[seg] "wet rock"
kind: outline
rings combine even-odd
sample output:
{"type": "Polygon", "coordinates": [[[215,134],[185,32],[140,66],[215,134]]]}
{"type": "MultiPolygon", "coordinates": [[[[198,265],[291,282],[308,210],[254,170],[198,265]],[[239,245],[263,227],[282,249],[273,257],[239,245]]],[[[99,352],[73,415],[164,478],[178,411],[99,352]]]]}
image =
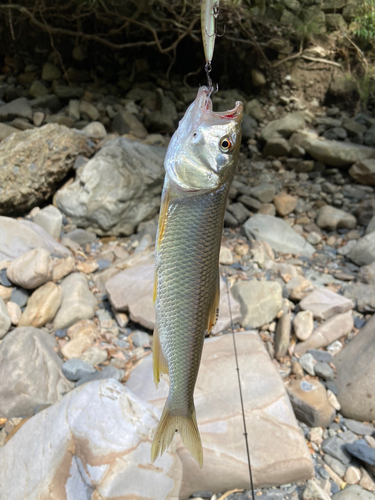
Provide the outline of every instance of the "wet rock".
{"type": "MultiPolygon", "coordinates": [[[[69,390],[73,386],[65,378],[61,371],[62,361],[55,351],[57,345],[55,339],[44,331],[31,327],[21,327],[15,329],[3,339],[0,345],[0,379],[8,381],[0,386],[1,412],[2,416],[9,418],[17,416],[31,416],[35,407],[39,404],[53,404],[61,398],[62,394],[69,390]]],[[[2,479],[0,485],[4,484],[2,479]]]]}
{"type": "Polygon", "coordinates": [[[366,159],[368,160],[363,160],[356,163],[349,169],[349,173],[352,178],[361,184],[368,185],[375,185],[375,159],[366,159]]]}
{"type": "Polygon", "coordinates": [[[279,283],[275,282],[271,282],[252,280],[250,281],[242,281],[236,282],[232,289],[233,296],[241,305],[241,317],[240,324],[246,328],[250,327],[255,328],[259,327],[274,320],[276,316],[282,308],[282,289],[279,283]]]}
{"type": "Polygon", "coordinates": [[[263,140],[267,141],[273,138],[277,137],[281,137],[288,138],[292,133],[305,127],[305,116],[303,112],[294,112],[296,113],[291,113],[280,119],[271,122],[262,129],[261,135],[263,140]]]}
{"type": "Polygon", "coordinates": [[[374,231],[361,238],[351,250],[348,254],[349,259],[359,266],[368,265],[375,261],[375,231],[374,231]]]}
{"type": "Polygon", "coordinates": [[[310,379],[306,380],[292,380],[287,386],[287,390],[294,411],[298,419],[311,427],[327,427],[332,421],[335,415],[335,411],[330,405],[328,401],[326,391],[323,385],[315,379],[310,379]]]}
{"type": "Polygon", "coordinates": [[[65,256],[70,255],[70,251],[65,247],[57,242],[45,231],[39,226],[30,221],[14,219],[0,216],[0,260],[13,260],[21,256],[32,249],[44,249],[56,255],[65,256]]]}
{"type": "Polygon", "coordinates": [[[100,333],[99,329],[93,321],[86,320],[79,321],[69,328],[66,334],[70,339],[61,349],[61,351],[65,358],[69,359],[74,358],[79,358],[85,351],[93,346],[100,333]]]}
{"type": "Polygon", "coordinates": [[[243,226],[243,229],[247,238],[251,240],[254,239],[269,243],[273,250],[283,253],[287,253],[298,254],[309,257],[312,256],[315,250],[304,238],[296,233],[286,222],[281,219],[267,215],[260,214],[256,214],[249,219],[243,226]]]}
{"type": "Polygon", "coordinates": [[[94,497],[105,499],[118,498],[174,500],[179,496],[182,472],[181,462],[176,453],[174,444],[158,459],[156,467],[150,464],[151,442],[159,415],[153,407],[133,395],[130,391],[115,380],[106,380],[86,384],[66,395],[62,401],[37,414],[25,424],[0,452],[0,496],[22,500],[34,498],[51,497],[51,490],[61,497],[87,499],[94,497]],[[47,448],[44,443],[51,443],[47,448]]]}
{"type": "Polygon", "coordinates": [[[55,329],[63,329],[83,319],[91,319],[94,315],[95,309],[97,306],[97,300],[93,294],[89,289],[85,275],[81,273],[73,273],[65,278],[61,283],[62,293],[62,301],[61,306],[54,319],[54,325],[55,329]]]}
{"type": "Polygon", "coordinates": [[[300,303],[301,309],[311,311],[316,319],[321,321],[327,319],[336,314],[341,314],[353,309],[354,305],[352,301],[336,293],[324,288],[318,288],[305,297],[300,303]]]}
{"type": "MultiPolygon", "coordinates": [[[[233,384],[236,379],[236,372],[230,368],[231,360],[228,354],[232,348],[230,335],[222,335],[205,341],[195,396],[198,424],[203,444],[204,462],[203,469],[199,468],[185,448],[178,442],[178,452],[183,464],[183,476],[180,498],[188,498],[193,492],[208,490],[218,493],[236,488],[248,488],[248,477],[246,453],[242,443],[241,415],[237,410],[236,395],[233,390],[233,384]],[[223,398],[228,403],[223,407],[222,402],[223,398]]],[[[254,482],[256,486],[269,483],[280,484],[286,481],[295,481],[297,477],[311,478],[311,460],[307,455],[305,445],[292,413],[282,382],[256,332],[247,332],[236,335],[240,366],[248,367],[242,374],[242,379],[245,410],[251,424],[249,431],[259,436],[252,448],[254,482]],[[256,385],[252,382],[256,379],[260,382],[256,385]]],[[[152,378],[152,357],[146,357],[131,374],[126,386],[140,397],[161,409],[168,391],[168,385],[163,378],[156,391],[152,378]]]]}
{"type": "Polygon", "coordinates": [[[312,333],[314,327],[313,314],[309,311],[299,311],[293,320],[293,326],[296,336],[299,340],[304,341],[308,339],[312,333]]]}
{"type": "Polygon", "coordinates": [[[61,213],[57,208],[52,205],[49,205],[38,212],[33,218],[33,222],[37,224],[41,227],[55,239],[59,239],[62,227],[62,223],[63,217],[61,213]]]}
{"type": "Polygon", "coordinates": [[[20,97],[11,101],[4,105],[0,106],[0,122],[10,121],[15,118],[20,117],[28,119],[30,121],[32,121],[32,110],[28,100],[24,97],[20,97]]]}
{"type": "Polygon", "coordinates": [[[136,226],[142,221],[153,217],[159,209],[164,173],[163,164],[165,148],[157,146],[151,146],[124,138],[119,138],[107,142],[104,146],[84,167],[79,179],[71,185],[57,192],[55,199],[57,205],[60,210],[71,217],[74,224],[93,231],[97,234],[102,235],[132,234],[136,226]]]}
{"type": "Polygon", "coordinates": [[[341,492],[335,494],[332,498],[332,500],[375,500],[375,495],[369,492],[362,489],[361,486],[356,485],[352,485],[347,487],[341,492]]]}
{"type": "Polygon", "coordinates": [[[18,212],[25,212],[54,194],[57,186],[66,176],[73,167],[75,157],[80,154],[90,155],[92,151],[89,141],[84,135],[73,129],[69,129],[64,126],[55,124],[49,124],[42,127],[17,133],[0,143],[0,163],[2,167],[0,174],[0,214],[8,214],[18,212]]]}
{"type": "Polygon", "coordinates": [[[10,281],[16,285],[26,289],[34,289],[44,284],[52,278],[52,262],[50,254],[47,250],[42,248],[38,249],[30,250],[14,260],[7,269],[7,276],[10,281]]]}
{"type": "Polygon", "coordinates": [[[2,298],[0,296],[0,339],[1,339],[6,335],[9,330],[11,326],[11,318],[8,311],[7,307],[4,302],[2,298]]]}
{"type": "Polygon", "coordinates": [[[341,337],[347,336],[352,330],[354,325],[353,318],[351,311],[342,314],[338,314],[325,321],[313,331],[311,335],[307,340],[296,345],[294,351],[299,354],[303,354],[311,349],[317,349],[320,347],[325,347],[341,337]]]}
{"type": "Polygon", "coordinates": [[[341,411],[344,416],[353,419],[361,421],[370,421],[374,420],[375,408],[375,366],[373,362],[375,354],[375,344],[373,341],[373,335],[375,327],[375,317],[372,317],[353,339],[350,343],[345,346],[335,357],[335,363],[337,370],[337,377],[334,381],[338,391],[337,395],[341,406],[341,411]]]}
{"type": "Polygon", "coordinates": [[[62,302],[62,291],[60,286],[52,282],[48,282],[36,290],[30,297],[26,307],[19,321],[19,326],[32,326],[38,328],[53,320],[62,302]]]}
{"type": "Polygon", "coordinates": [[[342,210],[333,207],[328,205],[325,205],[319,209],[317,215],[316,224],[321,228],[333,231],[339,228],[344,228],[351,229],[355,227],[357,223],[356,218],[352,215],[342,210]]]}
{"type": "Polygon", "coordinates": [[[350,166],[354,163],[365,160],[369,158],[375,158],[375,150],[371,148],[351,143],[345,143],[340,141],[324,140],[308,137],[307,137],[301,145],[313,158],[327,165],[338,167],[345,167],[350,166]]]}

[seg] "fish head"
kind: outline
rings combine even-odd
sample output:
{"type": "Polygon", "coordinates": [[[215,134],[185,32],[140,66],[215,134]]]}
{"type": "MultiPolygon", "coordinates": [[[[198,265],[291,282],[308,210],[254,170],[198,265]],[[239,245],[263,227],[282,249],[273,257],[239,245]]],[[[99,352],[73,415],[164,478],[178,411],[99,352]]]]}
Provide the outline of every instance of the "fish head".
{"type": "Polygon", "coordinates": [[[243,104],[238,101],[233,109],[225,112],[213,112],[212,107],[212,102],[210,98],[210,90],[206,87],[200,87],[197,97],[187,110],[170,142],[165,160],[165,167],[168,177],[179,190],[190,192],[215,190],[233,178],[237,162],[241,143],[241,124],[243,113],[243,104]]]}

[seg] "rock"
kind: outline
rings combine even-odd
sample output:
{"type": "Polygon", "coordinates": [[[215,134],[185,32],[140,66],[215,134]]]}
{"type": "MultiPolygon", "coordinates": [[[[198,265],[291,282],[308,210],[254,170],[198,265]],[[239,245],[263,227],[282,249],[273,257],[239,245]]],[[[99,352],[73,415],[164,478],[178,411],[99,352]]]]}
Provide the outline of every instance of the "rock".
{"type": "Polygon", "coordinates": [[[332,30],[346,30],[348,26],[344,19],[342,15],[337,13],[333,13],[335,14],[326,14],[325,19],[326,17],[326,23],[328,28],[332,30]]]}
{"type": "Polygon", "coordinates": [[[262,183],[254,187],[249,190],[250,196],[251,196],[263,203],[267,203],[272,202],[275,195],[275,189],[274,185],[266,183],[262,183]]]}
{"type": "Polygon", "coordinates": [[[3,167],[0,171],[0,214],[8,214],[27,211],[50,197],[54,194],[58,184],[65,179],[67,174],[73,167],[75,157],[80,154],[90,155],[92,151],[88,138],[74,129],[69,129],[64,126],[55,124],[49,124],[42,127],[17,133],[0,143],[0,163],[3,167]]]}
{"type": "Polygon", "coordinates": [[[333,231],[339,228],[344,228],[351,229],[355,227],[357,223],[357,219],[352,215],[342,210],[333,207],[328,205],[325,205],[319,209],[317,215],[316,224],[321,228],[333,231]]]}
{"type": "Polygon", "coordinates": [[[349,170],[350,175],[353,179],[361,184],[368,185],[375,185],[375,159],[365,159],[358,162],[353,165],[349,170]]]}
{"type": "MultiPolygon", "coordinates": [[[[36,405],[52,404],[59,400],[63,394],[73,386],[65,378],[61,372],[62,360],[54,350],[57,346],[55,339],[44,331],[31,327],[21,327],[15,329],[3,339],[0,345],[0,379],[8,381],[0,386],[1,412],[3,417],[9,418],[21,416],[31,416],[36,405]]],[[[4,484],[2,479],[0,484],[4,484]]]]}
{"type": "Polygon", "coordinates": [[[353,284],[346,285],[344,289],[344,296],[353,300],[356,304],[356,308],[361,312],[366,312],[368,311],[373,312],[375,309],[375,286],[367,284],[359,283],[351,283],[353,284]]]}
{"type": "Polygon", "coordinates": [[[291,313],[287,312],[279,319],[276,330],[275,339],[275,358],[279,360],[284,357],[287,353],[290,341],[291,325],[291,313]]]}
{"type": "Polygon", "coordinates": [[[255,87],[261,87],[265,85],[266,83],[266,79],[264,74],[260,71],[258,69],[252,68],[251,71],[251,76],[252,82],[255,87]]]}
{"type": "Polygon", "coordinates": [[[314,327],[313,314],[309,311],[299,311],[293,321],[293,326],[296,336],[299,340],[304,341],[308,339],[312,333],[314,327]]]}
{"type": "Polygon", "coordinates": [[[375,231],[375,216],[373,216],[368,224],[366,228],[365,234],[368,234],[374,231],[375,231]]]}
{"type": "Polygon", "coordinates": [[[375,149],[351,143],[345,143],[341,141],[325,140],[318,139],[311,137],[306,137],[301,146],[315,159],[327,165],[338,167],[345,167],[350,166],[355,163],[370,158],[375,158],[375,149]]]}
{"type": "Polygon", "coordinates": [[[331,380],[334,378],[334,374],[333,370],[329,364],[324,362],[317,362],[314,367],[315,373],[318,376],[324,380],[331,380]]]}
{"type": "Polygon", "coordinates": [[[125,375],[125,370],[117,368],[113,366],[106,366],[100,371],[98,371],[94,374],[88,374],[77,381],[76,386],[77,387],[88,382],[99,380],[114,379],[121,382],[125,375]]]}
{"type": "MultiPolygon", "coordinates": [[[[154,278],[155,273],[154,268],[154,264],[148,264],[141,265],[136,265],[116,274],[106,281],[105,285],[109,299],[114,309],[118,311],[129,311],[131,320],[144,326],[149,329],[153,329],[155,324],[155,311],[153,302],[154,278]]],[[[222,278],[220,281],[220,291],[219,314],[217,322],[212,331],[214,333],[218,333],[224,330],[230,326],[230,319],[226,286],[225,282],[222,278]]],[[[236,323],[240,317],[240,306],[233,296],[231,299],[231,308],[233,320],[236,323]]]]}
{"type": "Polygon", "coordinates": [[[80,359],[70,359],[62,365],[62,371],[67,379],[71,381],[76,381],[90,374],[96,374],[96,369],[92,365],[80,359]]]}
{"type": "Polygon", "coordinates": [[[60,286],[52,282],[48,282],[36,290],[30,297],[26,307],[19,321],[19,326],[32,326],[38,328],[42,327],[47,323],[53,321],[54,318],[62,302],[62,291],[60,286]]]}
{"type": "Polygon", "coordinates": [[[74,257],[70,256],[65,258],[53,258],[52,262],[53,266],[52,273],[52,280],[55,282],[60,280],[72,272],[75,266],[75,261],[74,257]]]}
{"type": "Polygon", "coordinates": [[[341,411],[344,416],[353,419],[361,421],[370,421],[374,420],[375,410],[375,369],[373,361],[375,353],[375,345],[373,341],[373,334],[375,326],[375,317],[373,316],[351,341],[335,357],[335,363],[337,370],[337,377],[334,381],[338,391],[337,395],[341,406],[341,411]]]}
{"type": "Polygon", "coordinates": [[[354,325],[353,318],[351,311],[342,314],[338,314],[330,318],[315,329],[309,338],[305,341],[300,343],[295,346],[294,353],[303,354],[309,350],[327,346],[336,340],[349,334],[352,330],[354,325]]]}
{"type": "Polygon", "coordinates": [[[345,477],[345,482],[351,485],[359,483],[359,482],[361,478],[361,474],[360,470],[356,467],[351,466],[346,470],[345,477]]]}
{"type": "Polygon", "coordinates": [[[127,134],[131,134],[136,137],[140,139],[145,139],[148,134],[147,130],[140,120],[136,116],[130,112],[125,110],[120,110],[115,116],[112,123],[112,129],[117,132],[121,135],[127,134]]]}
{"type": "Polygon", "coordinates": [[[350,430],[356,434],[366,436],[370,436],[375,433],[375,429],[373,425],[371,425],[347,418],[346,420],[345,418],[345,426],[350,430]]]}
{"type": "MultiPolygon", "coordinates": [[[[203,443],[204,465],[200,470],[184,447],[179,442],[178,453],[183,465],[183,476],[180,498],[188,498],[193,492],[208,490],[214,493],[226,491],[236,488],[248,488],[248,474],[246,453],[244,449],[241,422],[242,415],[238,411],[238,395],[233,390],[237,375],[232,366],[232,340],[229,334],[205,340],[205,342],[195,394],[196,409],[198,417],[198,424],[203,443]],[[223,406],[223,399],[227,404],[223,406]]],[[[240,365],[248,368],[241,374],[245,409],[250,427],[249,432],[260,437],[252,445],[252,468],[255,487],[267,484],[281,484],[287,481],[294,482],[297,476],[305,478],[311,477],[311,460],[307,455],[303,438],[298,430],[283,384],[258,335],[254,332],[236,333],[236,339],[240,365]],[[260,385],[254,384],[254,380],[258,380],[260,385]]],[[[169,386],[163,378],[157,391],[152,380],[152,360],[150,356],[144,359],[131,374],[126,386],[141,398],[162,409],[169,386]]]]}
{"type": "Polygon", "coordinates": [[[282,217],[287,215],[292,212],[293,212],[296,207],[297,202],[297,198],[286,193],[282,192],[280,193],[274,197],[273,202],[276,208],[277,213],[282,217]]]}
{"type": "Polygon", "coordinates": [[[48,110],[52,112],[56,112],[60,110],[62,108],[62,104],[60,100],[56,95],[50,94],[48,95],[40,96],[30,101],[30,105],[34,108],[41,108],[45,110],[48,110]]]}
{"type": "Polygon", "coordinates": [[[220,249],[219,262],[220,264],[225,265],[232,265],[234,261],[233,255],[230,249],[229,248],[222,245],[220,249]]]}
{"type": "Polygon", "coordinates": [[[253,99],[249,101],[248,101],[245,106],[247,114],[259,121],[261,121],[265,118],[265,114],[264,107],[257,99],[253,99]]]}
{"type": "Polygon", "coordinates": [[[370,447],[366,444],[362,444],[360,439],[353,443],[346,444],[346,450],[353,456],[365,463],[374,466],[375,464],[375,449],[370,447]]]}
{"type": "Polygon", "coordinates": [[[10,328],[12,323],[7,307],[4,302],[2,298],[0,296],[0,339],[1,339],[6,335],[10,328]]]}
{"type": "Polygon", "coordinates": [[[320,234],[314,231],[312,231],[307,235],[306,240],[313,245],[315,245],[319,244],[322,240],[322,238],[320,234]]]}
{"type": "Polygon", "coordinates": [[[81,356],[80,359],[94,366],[99,365],[107,360],[108,354],[107,356],[107,351],[98,347],[94,346],[84,351],[81,356]]]}
{"type": "Polygon", "coordinates": [[[30,292],[21,288],[14,288],[12,291],[11,295],[10,300],[15,303],[21,308],[26,306],[27,303],[29,298],[30,292]]]}
{"type": "Polygon", "coordinates": [[[322,321],[327,319],[336,314],[341,314],[353,309],[354,305],[352,301],[336,293],[324,288],[318,288],[306,296],[300,303],[301,309],[311,311],[313,314],[315,319],[322,321]]]}
{"type": "Polygon", "coordinates": [[[61,349],[62,354],[68,359],[75,358],[79,358],[85,351],[93,346],[100,332],[96,324],[89,320],[82,320],[68,328],[67,335],[71,340],[65,344],[61,349]]]}
{"type": "Polygon", "coordinates": [[[303,500],[331,500],[331,499],[330,495],[323,490],[317,483],[314,479],[307,481],[307,485],[304,491],[302,496],[303,500]]]}
{"type": "Polygon", "coordinates": [[[29,251],[14,260],[7,269],[7,278],[13,283],[25,289],[34,289],[49,281],[52,277],[52,261],[49,252],[42,248],[29,251]]]}
{"type": "Polygon", "coordinates": [[[85,275],[81,273],[73,273],[65,278],[61,283],[62,293],[62,301],[61,306],[54,319],[54,329],[62,329],[70,326],[83,319],[89,319],[94,317],[95,309],[97,306],[97,300],[89,289],[85,275]]]}
{"type": "Polygon", "coordinates": [[[286,285],[286,289],[289,295],[289,299],[296,301],[300,301],[310,293],[313,291],[314,287],[311,282],[302,276],[298,275],[293,277],[288,282],[286,285]]]}
{"type": "Polygon", "coordinates": [[[360,266],[364,265],[368,265],[375,261],[375,231],[374,231],[361,238],[348,254],[348,257],[356,264],[360,266]]]}
{"type": "Polygon", "coordinates": [[[62,75],[60,69],[52,63],[46,62],[43,67],[42,72],[42,79],[48,82],[52,82],[53,80],[57,80],[61,78],[62,75]]]}
{"type": "Polygon", "coordinates": [[[56,204],[61,211],[71,217],[74,224],[88,229],[100,235],[109,234],[113,235],[124,234],[128,235],[133,233],[136,226],[143,220],[152,218],[157,212],[159,208],[164,175],[163,162],[166,149],[158,146],[151,146],[125,138],[119,138],[107,142],[103,147],[83,168],[81,175],[73,184],[57,192],[55,198],[56,204]],[[101,182],[104,177],[107,182],[101,182]]]}
{"type": "Polygon", "coordinates": [[[133,344],[135,347],[139,347],[150,346],[150,338],[149,333],[138,330],[136,330],[136,331],[132,333],[131,337],[133,344]]]}
{"type": "Polygon", "coordinates": [[[294,112],[287,115],[280,119],[271,122],[263,128],[261,134],[262,140],[267,141],[276,137],[281,137],[288,138],[292,133],[305,127],[305,116],[303,112],[294,112]]]}
{"type": "Polygon", "coordinates": [[[99,112],[95,105],[87,101],[83,100],[81,100],[79,105],[80,113],[83,118],[88,120],[90,121],[94,121],[98,120],[99,116],[99,112]]]}
{"type": "Polygon", "coordinates": [[[361,475],[360,486],[366,490],[371,491],[375,491],[375,483],[369,473],[363,468],[361,468],[361,475]]]}
{"type": "Polygon", "coordinates": [[[32,249],[44,249],[55,255],[66,256],[70,255],[70,251],[65,247],[56,242],[50,235],[39,226],[30,221],[14,219],[0,216],[0,260],[13,260],[21,256],[32,249]]]}
{"type": "Polygon", "coordinates": [[[107,134],[107,132],[104,126],[101,122],[95,121],[93,121],[86,126],[81,130],[84,135],[90,138],[97,139],[101,140],[105,138],[107,134]]]}
{"type": "MultiPolygon", "coordinates": [[[[325,453],[324,456],[324,460],[335,473],[342,478],[344,477],[346,470],[346,465],[344,465],[341,461],[336,458],[335,458],[327,453],[325,453]]],[[[340,483],[341,485],[341,480],[340,483]]]]}
{"type": "Polygon", "coordinates": [[[10,121],[15,118],[20,117],[28,119],[30,121],[32,121],[32,109],[26,97],[21,97],[1,106],[0,107],[0,122],[10,121]]]}
{"type": "Polygon", "coordinates": [[[39,211],[33,218],[33,222],[37,224],[41,227],[55,239],[59,239],[62,227],[63,217],[61,213],[57,208],[52,205],[49,205],[39,211]]]}
{"type": "Polygon", "coordinates": [[[264,157],[272,156],[277,157],[287,156],[290,152],[290,148],[289,144],[287,140],[281,137],[275,137],[269,139],[266,144],[263,153],[264,157]]]}
{"type": "Polygon", "coordinates": [[[333,457],[340,461],[342,464],[347,465],[349,464],[351,459],[350,454],[346,450],[346,443],[340,436],[336,435],[327,438],[323,441],[322,446],[323,451],[333,457]]]}
{"type": "Polygon", "coordinates": [[[87,500],[94,497],[108,500],[116,498],[172,500],[178,499],[181,482],[182,467],[173,444],[157,462],[156,466],[150,465],[151,441],[159,416],[153,407],[133,395],[130,391],[115,380],[106,380],[86,384],[66,395],[62,401],[37,414],[25,424],[0,452],[0,496],[14,499],[25,500],[47,497],[51,498],[51,491],[56,498],[87,500]]]}
{"type": "Polygon", "coordinates": [[[314,368],[315,362],[314,358],[311,354],[307,353],[303,355],[300,357],[299,362],[304,370],[309,374],[313,376],[315,375],[315,370],[314,368]]]}
{"type": "MultiPolygon", "coordinates": [[[[7,309],[7,310],[11,320],[11,323],[16,326],[18,325],[22,314],[21,310],[18,304],[14,302],[10,301],[6,303],[7,309]]],[[[0,336],[1,338],[1,333],[0,336]]]]}
{"type": "Polygon", "coordinates": [[[326,391],[323,385],[315,379],[303,380],[291,380],[287,386],[288,394],[294,411],[298,419],[311,427],[327,427],[332,421],[335,415],[335,411],[330,405],[328,401],[326,391]]]}
{"type": "Polygon", "coordinates": [[[239,224],[243,224],[249,217],[251,215],[250,211],[241,203],[240,202],[236,203],[233,203],[229,205],[227,209],[235,218],[238,222],[239,224]]]}
{"type": "Polygon", "coordinates": [[[19,132],[19,129],[16,128],[9,125],[3,124],[5,123],[0,123],[0,141],[2,141],[13,134],[19,132]]]}
{"type": "Polygon", "coordinates": [[[329,403],[335,410],[340,411],[341,407],[335,395],[331,390],[327,388],[327,396],[329,403]]]}
{"type": "Polygon", "coordinates": [[[81,246],[85,245],[86,244],[90,244],[96,241],[96,234],[92,232],[84,230],[84,229],[79,228],[66,233],[66,237],[70,239],[72,241],[77,243],[81,246]]]}
{"type": "Polygon", "coordinates": [[[248,281],[239,281],[235,283],[232,289],[233,296],[241,305],[241,317],[240,324],[245,327],[257,328],[274,320],[276,316],[282,308],[282,289],[279,283],[275,282],[260,281],[254,280],[248,281]]]}
{"type": "Polygon", "coordinates": [[[375,500],[375,495],[362,489],[359,485],[353,485],[347,487],[341,492],[335,494],[332,498],[332,500],[375,500]]]}
{"type": "Polygon", "coordinates": [[[255,239],[269,243],[273,250],[283,253],[299,254],[304,256],[311,257],[316,250],[301,236],[296,233],[286,222],[281,219],[267,215],[260,214],[256,214],[249,219],[243,226],[244,233],[248,239],[255,239]]]}

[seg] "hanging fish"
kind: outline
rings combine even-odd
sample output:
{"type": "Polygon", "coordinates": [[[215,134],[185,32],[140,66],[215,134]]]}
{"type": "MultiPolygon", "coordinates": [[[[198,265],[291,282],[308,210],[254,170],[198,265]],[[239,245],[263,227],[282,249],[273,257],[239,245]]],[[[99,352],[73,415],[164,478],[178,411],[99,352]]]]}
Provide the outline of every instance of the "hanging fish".
{"type": "Polygon", "coordinates": [[[206,64],[210,64],[212,61],[214,49],[216,34],[216,19],[218,15],[219,11],[219,0],[201,0],[201,26],[203,43],[206,62],[206,64]]]}
{"type": "Polygon", "coordinates": [[[233,110],[225,112],[212,112],[211,91],[206,87],[201,87],[195,100],[186,112],[170,142],[165,161],[166,174],[163,191],[156,246],[156,271],[154,296],[156,315],[153,348],[153,368],[156,387],[159,383],[161,373],[169,373],[170,386],[169,393],[152,445],[151,456],[152,462],[169,446],[176,432],[180,433],[184,444],[202,467],[203,461],[202,445],[197,425],[193,395],[201,358],[205,335],[210,332],[217,319],[219,299],[219,253],[228,192],[234,176],[241,140],[242,102],[237,102],[233,110]]]}

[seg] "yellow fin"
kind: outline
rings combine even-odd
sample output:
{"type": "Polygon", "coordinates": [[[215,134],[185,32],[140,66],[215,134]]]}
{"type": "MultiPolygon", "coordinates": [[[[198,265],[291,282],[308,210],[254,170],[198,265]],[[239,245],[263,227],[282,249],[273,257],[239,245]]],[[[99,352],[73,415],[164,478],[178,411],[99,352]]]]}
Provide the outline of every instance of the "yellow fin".
{"type": "Polygon", "coordinates": [[[157,388],[160,381],[160,376],[162,373],[169,374],[168,364],[166,360],[161,347],[159,335],[157,327],[155,326],[153,337],[153,367],[154,381],[157,388]]]}
{"type": "Polygon", "coordinates": [[[212,329],[215,325],[217,322],[219,311],[220,289],[220,276],[218,276],[217,284],[213,301],[211,307],[209,311],[207,328],[207,332],[210,333],[212,329]]]}
{"type": "Polygon", "coordinates": [[[201,468],[203,465],[203,453],[201,440],[196,420],[195,409],[190,417],[177,416],[170,413],[167,399],[160,421],[156,430],[151,450],[151,461],[154,462],[158,456],[163,454],[172,441],[175,433],[179,433],[185,446],[190,452],[201,468]]]}
{"type": "Polygon", "coordinates": [[[157,248],[159,248],[162,239],[165,231],[169,202],[170,198],[169,191],[165,190],[162,197],[159,217],[158,232],[157,248]]]}

